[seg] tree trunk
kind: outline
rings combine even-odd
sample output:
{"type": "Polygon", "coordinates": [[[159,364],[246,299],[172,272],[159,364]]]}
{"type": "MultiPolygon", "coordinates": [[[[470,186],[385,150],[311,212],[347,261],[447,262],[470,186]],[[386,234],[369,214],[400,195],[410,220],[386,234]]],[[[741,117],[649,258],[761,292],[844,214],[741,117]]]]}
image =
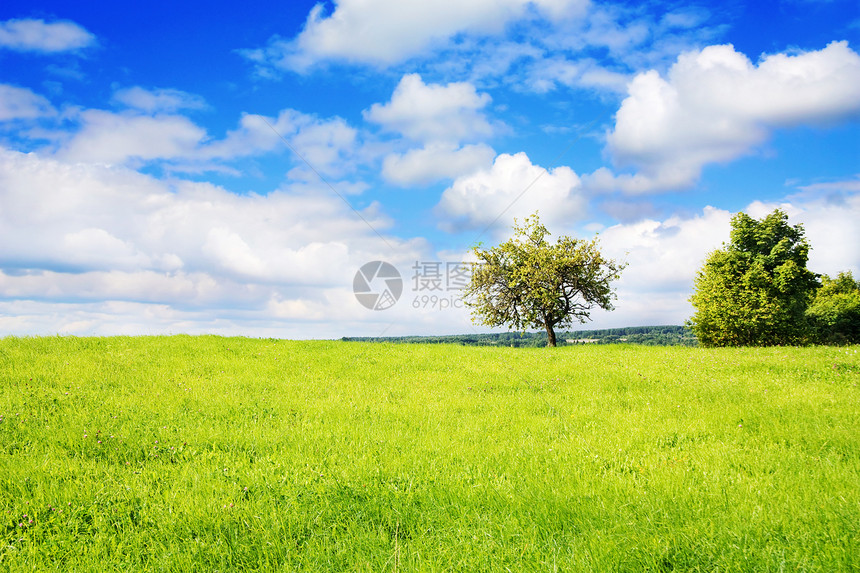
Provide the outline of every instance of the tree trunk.
{"type": "Polygon", "coordinates": [[[548,340],[547,345],[549,347],[557,347],[556,340],[556,336],[552,325],[546,321],[545,326],[547,333],[548,340]]]}

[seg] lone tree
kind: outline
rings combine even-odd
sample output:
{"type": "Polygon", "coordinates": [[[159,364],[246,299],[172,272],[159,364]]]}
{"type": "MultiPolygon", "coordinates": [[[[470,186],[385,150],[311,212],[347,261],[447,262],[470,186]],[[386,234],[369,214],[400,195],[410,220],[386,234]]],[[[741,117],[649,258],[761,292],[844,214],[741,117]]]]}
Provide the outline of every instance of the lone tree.
{"type": "Polygon", "coordinates": [[[485,250],[479,244],[472,250],[479,261],[474,265],[470,283],[464,292],[464,301],[472,310],[473,319],[492,327],[505,325],[518,330],[544,327],[547,333],[548,346],[556,346],[555,327],[570,325],[575,318],[582,323],[589,319],[591,309],[596,306],[608,310],[614,309],[611,302],[615,297],[609,283],[618,278],[625,265],[603,257],[597,246],[597,239],[586,241],[563,236],[554,245],[547,241],[548,230],[541,224],[536,214],[526,218],[522,226],[514,225],[514,237],[501,245],[485,250]]]}
{"type": "Polygon", "coordinates": [[[738,346],[795,344],[807,342],[809,334],[805,312],[818,285],[817,275],[806,268],[810,248],[801,225],[789,226],[787,214],[778,209],[759,221],[742,212],[732,218],[731,242],[710,254],[695,278],[695,291],[690,299],[696,313],[687,321],[702,346],[738,346]]]}

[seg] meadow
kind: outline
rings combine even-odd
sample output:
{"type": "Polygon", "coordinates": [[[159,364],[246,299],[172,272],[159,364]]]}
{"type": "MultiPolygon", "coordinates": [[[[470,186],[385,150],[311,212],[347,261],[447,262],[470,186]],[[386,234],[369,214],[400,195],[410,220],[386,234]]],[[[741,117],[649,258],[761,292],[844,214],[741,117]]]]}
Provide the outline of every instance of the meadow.
{"type": "Polygon", "coordinates": [[[0,570],[123,571],[860,571],[860,347],[718,349],[589,345],[546,349],[173,336],[96,338],[0,338],[0,570]]]}

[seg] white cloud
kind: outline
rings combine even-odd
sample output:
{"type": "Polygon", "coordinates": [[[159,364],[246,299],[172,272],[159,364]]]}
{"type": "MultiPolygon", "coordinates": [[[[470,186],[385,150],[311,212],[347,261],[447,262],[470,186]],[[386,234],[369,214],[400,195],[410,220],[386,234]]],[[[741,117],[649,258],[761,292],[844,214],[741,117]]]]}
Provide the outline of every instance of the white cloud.
{"type": "Polygon", "coordinates": [[[610,192],[618,190],[631,195],[650,193],[658,191],[682,189],[691,185],[695,182],[699,174],[699,170],[696,165],[685,162],[679,156],[677,164],[661,164],[649,170],[633,174],[616,174],[611,170],[605,167],[599,168],[592,173],[583,175],[583,184],[589,191],[598,192],[610,192]]]}
{"type": "Polygon", "coordinates": [[[287,319],[272,315],[269,310],[241,308],[227,312],[214,312],[211,307],[198,308],[138,301],[85,299],[68,302],[29,300],[0,301],[0,329],[5,333],[28,335],[39,334],[92,335],[110,336],[115,335],[166,334],[209,334],[299,338],[335,336],[331,330],[327,332],[295,315],[287,319]]]}
{"type": "MultiPolygon", "coordinates": [[[[367,256],[388,248],[363,221],[326,188],[299,194],[278,190],[266,195],[236,195],[210,184],[175,181],[167,183],[125,168],[66,162],[3,150],[0,157],[0,242],[5,247],[0,255],[0,268],[70,269],[77,272],[134,269],[159,272],[206,272],[218,276],[266,283],[311,284],[332,282],[358,251],[367,256]]],[[[365,209],[361,216],[382,232],[390,223],[373,209],[365,209]]],[[[389,243],[402,246],[407,243],[391,238],[389,243]]]]}
{"type": "Polygon", "coordinates": [[[55,115],[56,111],[47,99],[33,92],[28,89],[6,84],[0,84],[0,121],[7,121],[21,119],[35,119],[55,115]]]}
{"type": "MultiPolygon", "coordinates": [[[[156,113],[129,110],[118,113],[95,109],[79,111],[73,116],[82,124],[79,129],[62,140],[55,155],[62,160],[120,165],[137,165],[152,161],[168,162],[167,168],[177,172],[195,172],[210,171],[236,173],[222,162],[272,152],[297,153],[318,172],[325,175],[342,175],[355,167],[354,157],[359,149],[358,132],[339,117],[322,119],[290,109],[281,111],[276,118],[243,113],[236,129],[230,131],[221,139],[214,139],[201,127],[184,115],[159,112],[178,106],[187,107],[203,103],[183,92],[135,90],[128,92],[119,92],[119,101],[156,113]]],[[[300,172],[308,168],[300,159],[294,158],[300,172]]],[[[290,176],[305,178],[309,176],[295,171],[290,176]]]]}
{"type": "Polygon", "coordinates": [[[659,17],[638,6],[623,6],[619,4],[589,3],[587,12],[582,17],[562,22],[553,22],[539,30],[532,31],[531,42],[543,47],[547,57],[535,59],[530,66],[526,80],[526,88],[542,93],[559,85],[594,91],[602,95],[623,92],[635,72],[648,69],[664,70],[676,59],[678,54],[712,42],[720,33],[721,27],[709,25],[710,13],[694,7],[666,13],[659,17]],[[594,59],[595,52],[600,54],[599,60],[594,59]]]}
{"type": "Polygon", "coordinates": [[[150,258],[139,252],[134,246],[103,229],[90,227],[79,230],[75,230],[63,236],[57,246],[59,251],[66,254],[64,264],[74,267],[91,268],[145,268],[151,265],[150,258]]]}
{"type": "Polygon", "coordinates": [[[58,156],[66,160],[119,164],[132,160],[170,159],[192,155],[197,147],[206,137],[206,132],[186,117],[177,115],[159,115],[153,116],[124,113],[118,114],[94,109],[81,112],[80,116],[83,126],[58,152],[58,156]]]}
{"type": "Polygon", "coordinates": [[[364,113],[365,119],[381,125],[389,131],[394,131],[417,141],[441,141],[455,143],[465,139],[473,140],[491,136],[494,130],[482,111],[492,101],[487,93],[479,94],[472,84],[465,82],[450,83],[446,85],[425,84],[419,74],[409,74],[402,77],[388,104],[375,104],[364,113]]]}
{"type": "Polygon", "coordinates": [[[201,109],[206,105],[204,100],[199,96],[174,89],[146,89],[139,86],[135,86],[118,90],[114,93],[113,100],[130,108],[152,114],[157,112],[168,113],[184,109],[201,109]]]}
{"type": "Polygon", "coordinates": [[[490,85],[502,83],[509,83],[519,74],[519,65],[543,59],[546,51],[534,41],[513,38],[504,40],[483,41],[467,40],[460,41],[447,52],[439,54],[435,64],[430,64],[429,68],[435,72],[444,74],[448,77],[460,77],[475,83],[490,85]]]}
{"type": "Polygon", "coordinates": [[[401,185],[428,184],[441,179],[451,179],[490,165],[495,154],[491,148],[484,144],[459,145],[463,141],[478,141],[494,134],[498,128],[490,123],[483,110],[492,100],[487,93],[478,93],[472,84],[466,82],[450,83],[446,85],[424,83],[419,74],[409,74],[402,77],[389,102],[372,106],[364,112],[365,120],[381,125],[386,131],[394,132],[410,140],[423,143],[423,147],[411,149],[403,153],[390,153],[383,160],[383,175],[388,181],[401,185]]]}
{"type": "Polygon", "coordinates": [[[609,227],[600,234],[601,244],[611,256],[626,259],[630,264],[624,272],[620,286],[641,296],[654,292],[682,291],[689,289],[694,275],[708,253],[729,239],[731,213],[711,207],[706,207],[701,214],[686,218],[675,216],[662,221],[651,219],[609,227]]]}
{"type": "Polygon", "coordinates": [[[299,154],[310,167],[298,158],[299,167],[290,173],[290,177],[316,179],[316,175],[307,171],[311,169],[323,175],[341,175],[355,169],[355,156],[360,149],[359,132],[340,117],[322,119],[287,108],[273,118],[255,114],[242,114],[237,129],[229,131],[224,139],[209,142],[199,150],[198,157],[205,159],[228,159],[279,150],[299,154]]]}
{"type": "Polygon", "coordinates": [[[277,78],[284,69],[303,73],[321,63],[331,62],[382,67],[421,67],[452,77],[517,86],[521,89],[543,93],[558,85],[612,94],[622,91],[633,72],[650,67],[662,69],[682,51],[705,44],[719,35],[722,28],[708,25],[709,12],[695,7],[652,16],[640,7],[601,4],[585,0],[474,0],[467,2],[444,0],[431,3],[399,2],[392,0],[339,0],[329,13],[322,2],[311,11],[303,31],[292,39],[276,35],[264,47],[238,51],[254,64],[256,73],[263,78],[277,78]],[[602,62],[594,62],[595,52],[601,54],[602,62]]]}
{"type": "Polygon", "coordinates": [[[569,225],[583,217],[586,209],[586,202],[580,191],[581,184],[578,176],[568,167],[558,167],[548,171],[538,165],[533,165],[525,153],[520,152],[514,155],[502,154],[497,157],[492,167],[473,174],[457,178],[451,186],[445,190],[436,210],[443,218],[443,227],[450,230],[467,228],[478,229],[489,227],[506,230],[510,228],[514,218],[521,219],[537,210],[548,227],[569,225]]]}
{"type": "MultiPolygon", "coordinates": [[[[303,295],[291,295],[288,299],[275,292],[243,305],[237,296],[205,306],[192,306],[133,300],[102,300],[103,289],[95,297],[65,302],[49,299],[32,298],[16,300],[0,300],[0,333],[17,335],[60,334],[109,336],[114,335],[170,334],[178,333],[301,339],[316,338],[339,338],[343,336],[400,336],[420,333],[435,334],[466,333],[476,331],[465,309],[414,308],[412,296],[405,293],[396,306],[385,311],[368,311],[357,302],[350,288],[316,289],[303,295]]],[[[0,272],[0,293],[5,287],[5,277],[0,272]]],[[[127,283],[146,278],[138,276],[129,276],[127,283]]],[[[183,296],[195,297],[194,291],[188,290],[183,296]]]]}
{"type": "Polygon", "coordinates": [[[501,32],[509,22],[528,16],[530,7],[536,7],[543,15],[556,20],[580,13],[587,4],[586,0],[472,0],[468,2],[457,0],[438,0],[434,2],[405,2],[397,0],[338,0],[332,13],[326,16],[323,4],[317,4],[310,13],[302,32],[291,42],[275,36],[264,49],[244,52],[247,57],[258,62],[271,62],[274,66],[302,71],[320,61],[334,60],[381,65],[388,65],[404,61],[423,52],[433,46],[446,43],[457,34],[491,35],[501,32]]]}
{"type": "Polygon", "coordinates": [[[236,195],[211,184],[160,180],[123,167],[70,162],[0,149],[0,279],[0,328],[3,332],[107,334],[161,332],[211,332],[304,337],[351,334],[373,322],[352,294],[352,277],[360,265],[370,260],[386,259],[404,270],[427,255],[427,243],[421,240],[381,239],[364,221],[383,234],[390,224],[375,204],[361,211],[361,218],[322,185],[277,190],[265,195],[236,195]]]}
{"type": "Polygon", "coordinates": [[[252,155],[259,152],[272,150],[283,144],[281,137],[287,139],[293,136],[296,129],[295,125],[307,117],[302,114],[293,110],[282,110],[276,119],[256,114],[243,113],[240,118],[236,129],[230,130],[222,140],[209,142],[205,150],[200,153],[205,158],[228,158],[252,155]]]}
{"type": "Polygon", "coordinates": [[[632,200],[625,198],[611,198],[601,202],[599,205],[600,210],[608,215],[613,219],[621,223],[632,223],[647,218],[652,218],[658,215],[658,211],[655,205],[648,201],[636,200],[632,200]]]}
{"type": "Polygon", "coordinates": [[[588,187],[638,193],[687,187],[694,184],[704,166],[710,163],[731,161],[749,152],[766,140],[774,129],[805,124],[821,124],[860,113],[860,56],[849,48],[846,42],[834,42],[822,50],[791,55],[777,54],[765,57],[756,66],[731,46],[711,46],[700,51],[681,54],[665,79],[654,70],[637,75],[630,85],[628,95],[617,112],[615,129],[607,134],[607,148],[617,165],[635,167],[639,173],[616,176],[607,170],[600,170],[585,180],[588,187]]]}
{"type": "Polygon", "coordinates": [[[627,74],[611,70],[598,64],[595,60],[588,58],[570,60],[558,57],[536,60],[530,67],[526,81],[530,90],[539,93],[544,93],[556,88],[557,85],[595,89],[608,92],[624,93],[631,78],[627,74]]]}
{"type": "Polygon", "coordinates": [[[242,295],[236,285],[225,280],[218,280],[206,273],[187,273],[180,271],[173,273],[165,273],[148,270],[111,270],[74,273],[50,271],[33,271],[17,274],[7,274],[0,271],[0,291],[8,298],[23,298],[33,300],[52,301],[59,306],[68,301],[101,301],[106,299],[162,304],[166,301],[181,301],[181,306],[201,308],[210,305],[229,302],[240,305],[247,304],[251,297],[242,295]]]}
{"type": "Polygon", "coordinates": [[[806,192],[828,192],[849,191],[856,192],[860,191],[860,174],[854,179],[839,181],[820,182],[803,186],[799,188],[806,192]]]}
{"type": "Polygon", "coordinates": [[[588,45],[604,47],[614,54],[625,54],[642,45],[651,37],[651,23],[641,19],[636,19],[622,24],[621,8],[602,6],[592,10],[587,21],[588,25],[581,38],[574,40],[583,41],[588,45]]]}
{"type": "Polygon", "coordinates": [[[708,18],[708,14],[703,9],[695,7],[690,7],[666,13],[661,19],[661,25],[667,29],[690,29],[698,27],[705,23],[708,18]]]}
{"type": "Polygon", "coordinates": [[[323,174],[341,174],[352,170],[353,157],[358,149],[358,132],[341,118],[332,118],[325,120],[318,120],[309,116],[302,116],[301,120],[296,127],[296,132],[291,141],[292,147],[312,166],[313,170],[323,174]]]}
{"type": "Polygon", "coordinates": [[[73,22],[61,21],[48,23],[40,19],[10,19],[0,23],[0,48],[4,48],[17,51],[29,51],[51,53],[76,50],[91,46],[97,42],[95,36],[79,25],[73,22]]]}
{"type": "Polygon", "coordinates": [[[410,150],[404,154],[389,154],[383,161],[383,175],[387,180],[399,185],[415,185],[426,184],[443,179],[453,179],[492,165],[496,152],[485,144],[468,145],[458,148],[443,144],[430,144],[423,148],[410,150]]]}

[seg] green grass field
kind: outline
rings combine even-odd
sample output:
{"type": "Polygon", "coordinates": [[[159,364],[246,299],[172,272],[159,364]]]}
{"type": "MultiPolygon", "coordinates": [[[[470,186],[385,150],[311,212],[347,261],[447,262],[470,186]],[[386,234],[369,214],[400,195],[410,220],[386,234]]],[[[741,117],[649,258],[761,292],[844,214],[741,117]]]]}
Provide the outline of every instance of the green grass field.
{"type": "Polygon", "coordinates": [[[527,349],[174,336],[127,338],[0,338],[0,570],[203,571],[860,571],[860,355],[858,347],[723,349],[586,346],[551,349],[527,349]]]}

